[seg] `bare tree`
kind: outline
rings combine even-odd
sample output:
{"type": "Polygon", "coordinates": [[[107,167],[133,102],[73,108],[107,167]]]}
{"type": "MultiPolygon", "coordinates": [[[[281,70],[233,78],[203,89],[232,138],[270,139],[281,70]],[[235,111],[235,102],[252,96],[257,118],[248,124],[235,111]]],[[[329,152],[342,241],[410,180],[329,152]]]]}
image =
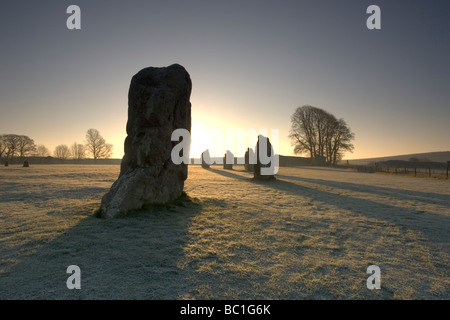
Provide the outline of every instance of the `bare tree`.
{"type": "Polygon", "coordinates": [[[0,161],[2,158],[6,158],[7,146],[5,135],[0,135],[0,161]]]}
{"type": "Polygon", "coordinates": [[[291,128],[289,136],[294,147],[294,154],[301,154],[308,153],[312,159],[318,156],[324,157],[328,163],[335,164],[342,157],[343,151],[352,151],[354,147],[351,143],[354,136],[343,119],[336,120],[335,116],[321,109],[307,105],[302,107],[297,108],[291,118],[291,128]]]}
{"type": "Polygon", "coordinates": [[[3,158],[5,161],[12,160],[16,155],[22,158],[36,153],[36,146],[34,140],[29,137],[25,135],[9,134],[0,135],[0,158],[3,158]]]}
{"type": "Polygon", "coordinates": [[[66,145],[59,145],[55,148],[54,155],[56,158],[65,159],[69,158],[71,156],[69,147],[66,145]]]}
{"type": "Polygon", "coordinates": [[[4,136],[4,142],[6,145],[6,155],[5,160],[11,159],[11,160],[18,154],[19,144],[19,136],[15,134],[7,134],[5,135],[4,136]]]}
{"type": "Polygon", "coordinates": [[[314,139],[315,135],[310,118],[311,118],[311,113],[308,109],[308,106],[304,106],[302,109],[298,108],[291,117],[291,130],[289,136],[294,146],[294,154],[301,154],[309,152],[312,158],[315,154],[316,149],[314,139]]]}
{"type": "Polygon", "coordinates": [[[331,138],[330,140],[331,142],[327,151],[327,156],[329,163],[336,164],[338,160],[342,160],[343,152],[346,151],[352,152],[354,148],[353,144],[351,142],[355,137],[353,132],[349,128],[346,123],[343,119],[339,119],[333,124],[333,129],[330,133],[331,138]]]}
{"type": "Polygon", "coordinates": [[[50,156],[50,152],[48,148],[47,148],[43,145],[37,145],[36,150],[36,151],[35,155],[39,157],[45,157],[50,156]]]}
{"type": "Polygon", "coordinates": [[[93,129],[89,129],[86,134],[86,149],[87,153],[91,155],[95,160],[101,158],[107,158],[111,157],[112,153],[113,145],[105,142],[107,141],[100,135],[99,130],[93,129]]]}
{"type": "Polygon", "coordinates": [[[289,136],[294,145],[294,153],[297,154],[309,153],[312,158],[318,155],[323,156],[325,152],[326,141],[327,137],[327,130],[329,129],[333,116],[325,111],[321,109],[307,105],[297,109],[291,117],[291,131],[289,136]]]}
{"type": "Polygon", "coordinates": [[[84,159],[86,155],[85,146],[76,142],[74,142],[71,147],[71,149],[72,157],[75,159],[84,159]]]}
{"type": "Polygon", "coordinates": [[[36,146],[34,140],[29,137],[25,135],[20,135],[19,134],[18,139],[17,149],[19,157],[24,157],[36,151],[36,146]]]}

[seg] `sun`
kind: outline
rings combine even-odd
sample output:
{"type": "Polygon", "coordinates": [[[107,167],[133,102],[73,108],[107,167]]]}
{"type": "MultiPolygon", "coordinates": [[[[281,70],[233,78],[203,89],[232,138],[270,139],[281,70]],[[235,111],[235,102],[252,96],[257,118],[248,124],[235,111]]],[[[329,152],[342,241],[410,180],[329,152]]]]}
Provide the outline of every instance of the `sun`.
{"type": "Polygon", "coordinates": [[[231,129],[224,128],[224,123],[218,123],[216,122],[212,123],[199,120],[195,120],[192,125],[191,132],[191,139],[190,158],[200,158],[202,152],[208,149],[211,156],[214,157],[222,157],[227,149],[234,151],[234,141],[228,141],[227,132],[231,129]]]}
{"type": "Polygon", "coordinates": [[[191,139],[190,154],[190,158],[201,158],[201,153],[207,149],[211,150],[214,147],[210,130],[206,128],[202,121],[198,120],[194,120],[192,124],[191,131],[191,139]]]}
{"type": "Polygon", "coordinates": [[[256,132],[246,139],[245,138],[248,133],[241,129],[234,128],[230,126],[228,127],[220,126],[220,124],[216,123],[209,127],[206,123],[198,120],[193,123],[191,130],[191,139],[190,158],[200,158],[202,152],[208,149],[211,156],[214,157],[223,157],[227,150],[231,152],[236,156],[243,155],[249,145],[253,146],[256,142],[257,133],[256,132]]]}

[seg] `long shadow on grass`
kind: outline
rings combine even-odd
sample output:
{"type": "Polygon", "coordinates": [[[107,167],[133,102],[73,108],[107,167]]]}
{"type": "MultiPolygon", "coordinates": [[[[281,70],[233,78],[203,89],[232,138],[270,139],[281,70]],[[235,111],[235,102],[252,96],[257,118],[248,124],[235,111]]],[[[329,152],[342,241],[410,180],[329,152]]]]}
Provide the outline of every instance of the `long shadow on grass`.
{"type": "Polygon", "coordinates": [[[357,192],[363,192],[385,196],[396,197],[403,200],[413,200],[433,204],[438,204],[450,207],[450,196],[442,194],[430,193],[417,191],[405,190],[393,188],[374,186],[346,182],[334,181],[319,179],[313,179],[294,176],[278,175],[276,176],[283,179],[308,182],[325,185],[332,187],[344,189],[357,192]]]}
{"type": "MultiPolygon", "coordinates": [[[[387,222],[397,224],[402,230],[411,229],[422,233],[437,242],[446,243],[450,242],[450,234],[447,229],[450,224],[450,217],[433,213],[399,207],[385,203],[378,202],[316,189],[285,180],[290,179],[301,182],[312,182],[324,184],[335,187],[341,187],[341,183],[316,179],[310,179],[288,176],[276,176],[277,180],[262,181],[244,177],[224,170],[210,170],[213,172],[221,175],[240,180],[244,180],[273,189],[285,192],[289,194],[307,197],[315,201],[338,207],[360,215],[375,219],[381,219],[387,222]]],[[[343,186],[359,192],[376,193],[384,195],[396,196],[401,200],[405,199],[404,194],[410,191],[387,188],[349,183],[342,183],[343,186]]],[[[430,200],[430,204],[439,201],[443,201],[445,206],[446,197],[441,195],[416,192],[416,197],[411,196],[408,198],[423,201],[424,196],[436,197],[434,202],[430,200]]],[[[264,196],[271,196],[268,193],[264,196]]]]}
{"type": "Polygon", "coordinates": [[[243,180],[247,180],[252,179],[253,175],[253,173],[244,171],[238,171],[236,172],[247,173],[249,174],[249,176],[245,176],[234,173],[233,174],[233,170],[222,170],[211,167],[207,169],[205,170],[207,170],[223,176],[235,179],[243,180]]]}
{"type": "Polygon", "coordinates": [[[86,196],[86,194],[90,195],[97,194],[101,195],[105,192],[105,188],[97,187],[85,187],[81,188],[54,189],[50,190],[44,188],[37,193],[30,193],[30,190],[26,189],[15,190],[12,188],[13,191],[9,192],[0,199],[0,203],[15,202],[34,203],[37,201],[46,201],[54,199],[81,199],[86,196]]]}
{"type": "MultiPolygon", "coordinates": [[[[51,241],[40,246],[35,244],[35,252],[25,257],[17,264],[0,274],[0,299],[177,299],[190,291],[185,280],[187,271],[177,265],[184,254],[184,248],[189,244],[189,227],[191,219],[200,213],[205,203],[187,197],[183,201],[167,206],[157,206],[136,212],[125,218],[103,220],[94,217],[92,205],[83,212],[72,212],[86,217],[51,241]],[[81,290],[69,290],[65,284],[70,274],[65,273],[69,265],[78,265],[81,270],[81,290]]],[[[217,205],[213,199],[211,205],[217,205]]]]}

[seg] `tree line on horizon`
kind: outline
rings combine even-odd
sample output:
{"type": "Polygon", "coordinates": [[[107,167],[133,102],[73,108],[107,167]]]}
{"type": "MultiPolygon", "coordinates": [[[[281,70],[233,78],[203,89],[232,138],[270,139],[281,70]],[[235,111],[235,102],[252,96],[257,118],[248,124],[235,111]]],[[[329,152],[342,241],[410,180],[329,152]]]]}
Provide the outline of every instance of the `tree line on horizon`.
{"type": "MultiPolygon", "coordinates": [[[[338,119],[330,113],[322,109],[308,105],[297,108],[291,117],[291,127],[289,137],[294,148],[294,154],[305,154],[309,153],[310,158],[315,159],[323,159],[324,163],[335,165],[341,160],[345,151],[352,152],[354,147],[351,142],[355,136],[348,126],[344,119],[338,119]]],[[[89,129],[86,133],[85,144],[74,142],[70,147],[64,144],[56,146],[52,156],[61,159],[68,159],[70,158],[78,160],[90,157],[94,159],[106,159],[112,157],[113,145],[106,142],[97,129],[89,129]]],[[[4,134],[0,136],[0,159],[5,161],[12,160],[16,157],[23,158],[28,156],[47,157],[51,155],[49,150],[43,145],[36,145],[33,139],[25,135],[9,134],[4,134]]]]}
{"type": "MultiPolygon", "coordinates": [[[[61,159],[85,159],[90,157],[96,160],[99,159],[106,159],[112,157],[113,145],[107,142],[100,134],[98,130],[94,129],[89,129],[86,133],[85,144],[74,142],[70,147],[64,144],[56,146],[53,152],[53,157],[61,159]]],[[[6,161],[11,161],[16,157],[22,159],[29,156],[44,157],[48,157],[52,155],[49,149],[42,144],[36,145],[33,139],[26,135],[10,134],[2,134],[0,137],[0,160],[6,161]]]]}

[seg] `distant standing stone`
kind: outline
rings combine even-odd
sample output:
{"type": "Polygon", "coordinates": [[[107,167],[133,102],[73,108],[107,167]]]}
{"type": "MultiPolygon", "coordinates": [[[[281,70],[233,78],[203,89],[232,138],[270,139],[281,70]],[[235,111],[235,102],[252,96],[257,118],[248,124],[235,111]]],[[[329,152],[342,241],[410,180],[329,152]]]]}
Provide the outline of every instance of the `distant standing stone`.
{"type": "Polygon", "coordinates": [[[232,170],[233,168],[234,161],[234,157],[233,153],[232,153],[228,150],[227,150],[224,156],[223,161],[223,168],[225,169],[232,170]]]}
{"type": "Polygon", "coordinates": [[[6,167],[10,166],[9,165],[8,161],[5,161],[4,166],[6,167]]]}
{"type": "Polygon", "coordinates": [[[248,148],[245,154],[244,159],[245,157],[245,162],[244,167],[246,171],[253,172],[254,170],[254,165],[255,161],[254,156],[254,152],[252,148],[248,148]]]}
{"type": "Polygon", "coordinates": [[[103,196],[99,214],[103,219],[125,214],[131,210],[142,209],[145,205],[166,203],[181,196],[188,172],[187,164],[182,163],[178,165],[174,164],[171,158],[171,150],[176,143],[171,141],[171,136],[174,130],[183,128],[191,131],[191,104],[189,100],[192,86],[189,74],[181,65],[175,64],[168,67],[159,68],[149,67],[141,70],[132,78],[128,95],[128,120],[126,128],[127,134],[125,142],[125,154],[122,160],[119,178],[114,183],[108,193],[103,196]]]}
{"type": "Polygon", "coordinates": [[[29,162],[28,161],[24,161],[23,166],[24,167],[29,167],[29,162]]]}
{"type": "Polygon", "coordinates": [[[210,156],[209,149],[206,149],[201,155],[201,167],[205,169],[210,168],[211,160],[210,156]]]}
{"type": "Polygon", "coordinates": [[[272,160],[273,162],[274,152],[271,144],[269,138],[262,136],[264,135],[259,135],[255,150],[256,156],[256,163],[254,166],[254,179],[266,180],[275,179],[273,172],[268,174],[263,174],[262,171],[263,168],[271,168],[272,160]]]}

